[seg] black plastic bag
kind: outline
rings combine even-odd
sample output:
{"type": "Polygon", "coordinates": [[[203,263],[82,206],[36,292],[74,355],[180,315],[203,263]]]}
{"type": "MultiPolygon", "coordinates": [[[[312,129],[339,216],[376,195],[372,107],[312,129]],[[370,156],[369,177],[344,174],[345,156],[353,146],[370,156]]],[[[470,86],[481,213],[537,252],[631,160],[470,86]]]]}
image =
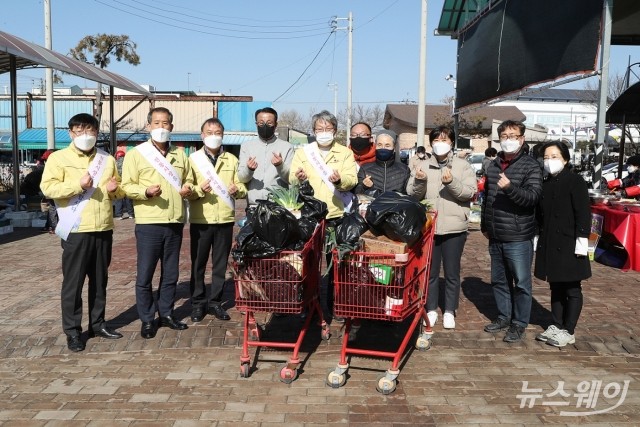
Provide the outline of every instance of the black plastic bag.
{"type": "Polygon", "coordinates": [[[257,237],[273,246],[278,251],[293,245],[300,241],[300,229],[298,223],[298,219],[287,209],[274,202],[266,200],[258,200],[255,211],[252,216],[251,223],[253,230],[257,237]]]}
{"type": "Polygon", "coordinates": [[[364,218],[356,211],[344,215],[340,224],[336,228],[336,241],[337,245],[347,244],[348,245],[353,246],[357,244],[361,235],[370,228],[364,218]]]}
{"type": "Polygon", "coordinates": [[[301,216],[304,218],[312,218],[319,221],[325,218],[328,213],[328,208],[326,203],[314,197],[314,191],[308,181],[304,181],[299,188],[298,201],[303,203],[301,210],[301,216]]]}
{"type": "Polygon", "coordinates": [[[383,234],[392,240],[404,242],[411,246],[420,238],[423,228],[426,222],[426,207],[411,197],[393,192],[386,192],[381,195],[372,201],[367,210],[365,218],[371,229],[374,234],[383,234]]]}
{"type": "Polygon", "coordinates": [[[253,230],[251,224],[245,224],[240,230],[236,238],[236,245],[232,252],[232,256],[235,261],[242,264],[245,258],[264,258],[275,254],[276,250],[273,246],[257,237],[253,230]]]}

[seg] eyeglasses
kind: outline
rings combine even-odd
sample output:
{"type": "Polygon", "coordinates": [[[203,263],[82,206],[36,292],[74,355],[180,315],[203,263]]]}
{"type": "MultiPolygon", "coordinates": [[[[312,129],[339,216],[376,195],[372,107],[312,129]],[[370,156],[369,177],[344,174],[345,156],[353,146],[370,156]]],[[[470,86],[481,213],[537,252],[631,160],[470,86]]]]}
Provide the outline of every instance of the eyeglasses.
{"type": "Polygon", "coordinates": [[[266,125],[266,126],[270,127],[274,127],[276,123],[268,121],[266,122],[256,122],[257,126],[262,127],[266,125]]]}
{"type": "Polygon", "coordinates": [[[93,135],[93,136],[97,135],[97,130],[96,130],[92,128],[84,128],[86,129],[76,130],[71,130],[72,133],[77,136],[80,136],[84,134],[89,135],[93,135]]]}
{"type": "Polygon", "coordinates": [[[370,134],[364,133],[360,133],[358,134],[350,134],[350,138],[355,138],[359,137],[370,138],[371,136],[370,134]]]}
{"type": "Polygon", "coordinates": [[[508,139],[516,139],[522,137],[522,135],[516,135],[510,134],[512,135],[508,135],[504,134],[506,135],[500,135],[500,140],[503,141],[507,140],[508,139]]]}
{"type": "Polygon", "coordinates": [[[325,132],[334,132],[335,128],[331,127],[330,128],[318,129],[314,129],[315,134],[316,133],[325,132]]]}

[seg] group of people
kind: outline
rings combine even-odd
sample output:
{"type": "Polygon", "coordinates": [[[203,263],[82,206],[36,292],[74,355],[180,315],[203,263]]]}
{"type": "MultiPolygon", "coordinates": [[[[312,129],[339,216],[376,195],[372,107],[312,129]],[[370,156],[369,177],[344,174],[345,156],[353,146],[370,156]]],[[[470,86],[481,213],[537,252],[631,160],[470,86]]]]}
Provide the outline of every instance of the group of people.
{"type": "Polygon", "coordinates": [[[506,330],[504,341],[512,343],[522,341],[529,322],[532,302],[532,263],[535,252],[535,277],[549,282],[551,291],[551,310],[553,322],[545,331],[537,335],[536,339],[557,347],[562,347],[575,342],[575,329],[583,304],[581,281],[592,276],[587,251],[591,225],[590,204],[586,182],[570,170],[568,146],[560,142],[548,142],[542,147],[543,167],[530,154],[524,137],[525,125],[516,121],[505,121],[498,128],[501,150],[486,167],[485,194],[482,211],[481,230],[489,240],[489,251],[491,259],[491,282],[498,313],[497,318],[483,328],[486,332],[495,333],[506,330]]]}
{"type": "MultiPolygon", "coordinates": [[[[467,236],[469,208],[478,186],[471,165],[453,154],[455,136],[451,128],[441,125],[429,134],[432,156],[421,150],[408,168],[397,157],[397,134],[386,129],[373,136],[370,125],[360,122],[351,126],[348,146],[337,143],[338,123],[334,115],[324,110],[311,118],[315,140],[298,150],[277,136],[278,113],[270,107],[254,112],[258,138],[243,144],[238,158],[223,149],[224,125],[216,118],[207,119],[201,126],[202,148],[189,155],[170,143],[174,115],[163,107],[151,109],[147,117],[148,140],[116,159],[95,146],[99,123],[90,114],[78,114],[69,119],[70,146],[49,155],[40,186],[44,196],[57,202],[59,221],[56,232],[61,238],[63,281],[61,291],[62,324],[70,351],[82,351],[82,288],[87,276],[89,291],[89,335],[118,340],[122,335],[107,325],[105,318],[108,271],[112,256],[113,226],[112,202],[126,198],[132,200],[137,254],[135,293],[142,338],[153,339],[159,326],[183,331],[189,326],[173,315],[183,232],[189,208],[191,268],[190,288],[193,322],[201,322],[208,313],[220,320],[230,320],[221,298],[232,240],[236,198],[247,198],[249,208],[268,196],[268,188],[309,182],[316,198],[328,204],[327,227],[336,227],[354,207],[356,193],[373,197],[390,190],[427,200],[438,211],[427,300],[428,319],[432,326],[438,321],[439,273],[443,265],[445,281],[443,327],[455,329],[455,312],[459,304],[461,258],[467,236]],[[162,267],[155,299],[152,282],[158,261],[162,267]],[[206,266],[210,256],[213,264],[211,286],[205,283],[206,266]]],[[[523,338],[531,306],[531,263],[537,226],[535,212],[542,226],[535,275],[551,282],[554,325],[539,335],[552,344],[563,331],[572,337],[581,305],[580,280],[588,277],[589,265],[577,246],[589,235],[588,208],[579,218],[569,215],[581,210],[567,209],[565,205],[578,206],[587,187],[564,168],[569,158],[560,144],[545,149],[545,167],[553,178],[542,183],[542,172],[536,161],[527,154],[522,123],[507,121],[499,129],[502,150],[486,167],[486,193],[482,218],[482,232],[488,237],[492,264],[492,280],[499,316],[484,329],[493,333],[508,328],[504,341],[515,342],[523,338]],[[565,230],[576,229],[575,261],[577,273],[568,279],[563,246],[570,237],[554,235],[556,227],[565,230]],[[555,254],[556,246],[555,238],[562,239],[555,254]],[[562,195],[563,203],[553,202],[562,195]]],[[[330,315],[333,310],[333,284],[329,274],[324,304],[330,315]]]]}

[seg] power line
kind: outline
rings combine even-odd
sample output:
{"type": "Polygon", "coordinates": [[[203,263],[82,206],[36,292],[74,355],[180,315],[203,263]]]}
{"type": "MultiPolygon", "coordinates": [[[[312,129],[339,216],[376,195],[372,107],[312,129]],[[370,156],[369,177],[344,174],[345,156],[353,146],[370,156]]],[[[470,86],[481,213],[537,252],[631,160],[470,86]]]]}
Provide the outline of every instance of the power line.
{"type": "MultiPolygon", "coordinates": [[[[155,5],[151,5],[135,0],[129,0],[147,7],[151,7],[153,12],[164,18],[173,19],[179,22],[192,25],[209,28],[216,30],[227,31],[236,31],[246,33],[252,33],[257,32],[255,28],[273,28],[273,24],[269,25],[252,25],[228,23],[222,21],[202,19],[202,16],[196,16],[161,8],[155,5]],[[247,30],[220,28],[203,24],[200,22],[211,23],[215,23],[229,26],[244,27],[248,27],[252,29],[247,30]],[[179,15],[194,19],[197,21],[186,21],[175,18],[175,15],[179,15]],[[172,14],[171,16],[161,15],[158,14],[158,10],[172,14]]],[[[326,25],[326,23],[321,24],[307,25],[280,25],[279,27],[291,28],[310,27],[315,27],[306,30],[288,31],[259,31],[259,32],[268,34],[273,33],[283,33],[306,32],[319,30],[318,25],[326,25]]],[[[118,0],[111,0],[114,2],[131,8],[143,12],[149,13],[149,10],[139,8],[118,0]]]]}
{"type": "MultiPolygon", "coordinates": [[[[202,10],[187,8],[182,4],[177,7],[181,10],[188,10],[196,12],[202,15],[213,16],[221,18],[226,18],[239,20],[244,21],[264,22],[264,19],[253,19],[249,17],[243,16],[239,17],[233,16],[217,15],[204,12],[202,10]]],[[[160,0],[154,0],[154,8],[156,3],[163,4],[168,6],[175,7],[172,3],[168,3],[160,0]]],[[[298,22],[315,22],[319,19],[304,19],[296,18],[295,20],[298,22]]],[[[271,19],[269,23],[280,22],[290,22],[290,19],[282,20],[275,20],[271,19]]],[[[322,22],[326,24],[326,22],[330,17],[321,18],[322,22]]]]}
{"type": "MultiPolygon", "coordinates": [[[[152,18],[119,8],[113,5],[100,0],[93,0],[96,2],[105,6],[142,19],[153,22],[170,27],[176,28],[197,33],[211,35],[228,38],[243,39],[260,40],[294,39],[315,37],[326,33],[323,31],[312,34],[295,36],[290,33],[284,32],[278,32],[287,35],[278,36],[264,35],[254,36],[256,37],[224,34],[201,30],[173,24],[154,19],[152,18]]],[[[193,23],[186,22],[192,25],[193,23]]],[[[111,1],[117,2],[116,0],[111,1]]]]}
{"type": "Polygon", "coordinates": [[[371,23],[385,12],[391,8],[399,2],[401,0],[396,0],[396,1],[385,8],[377,14],[375,15],[366,22],[363,24],[353,29],[358,29],[363,27],[371,23]]]}
{"type": "Polygon", "coordinates": [[[312,60],[309,64],[303,71],[299,77],[280,95],[272,102],[275,102],[283,96],[302,78],[305,73],[311,66],[317,58],[321,52],[328,41],[332,34],[334,34],[334,33],[333,29],[332,31],[322,45],[312,60]]]}

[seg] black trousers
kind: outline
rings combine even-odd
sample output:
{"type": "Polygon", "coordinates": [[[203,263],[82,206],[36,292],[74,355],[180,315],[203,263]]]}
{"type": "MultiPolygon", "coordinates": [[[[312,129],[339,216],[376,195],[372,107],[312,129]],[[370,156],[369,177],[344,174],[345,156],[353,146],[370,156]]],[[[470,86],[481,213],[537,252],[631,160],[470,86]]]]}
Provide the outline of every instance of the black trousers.
{"type": "Polygon", "coordinates": [[[460,270],[461,258],[467,237],[467,232],[461,232],[434,236],[434,241],[432,253],[430,274],[429,278],[427,302],[426,307],[428,311],[434,311],[438,309],[439,295],[439,276],[441,263],[444,269],[445,286],[444,311],[454,312],[458,308],[461,283],[460,280],[460,270]]]}
{"type": "Polygon", "coordinates": [[[158,287],[157,308],[159,315],[165,317],[173,314],[177,283],[179,276],[179,261],[184,223],[172,223],[170,224],[136,224],[135,228],[137,255],[136,301],[139,317],[142,322],[152,322],[155,316],[156,308],[153,295],[152,284],[153,276],[159,260],[161,264],[161,271],[160,282],[158,287]]]}
{"type": "Polygon", "coordinates": [[[580,315],[583,304],[583,295],[581,289],[581,284],[578,280],[577,282],[550,282],[551,296],[551,308],[553,320],[556,327],[566,330],[572,335],[574,334],[576,325],[580,315]]]}
{"type": "Polygon", "coordinates": [[[70,233],[66,241],[61,239],[63,281],[61,291],[62,326],[64,333],[68,336],[79,336],[82,331],[81,325],[83,308],[82,293],[85,280],[88,276],[88,293],[89,329],[96,331],[104,328],[105,318],[106,292],[108,277],[108,269],[112,255],[113,230],[98,232],[70,233]]]}
{"type": "Polygon", "coordinates": [[[193,308],[200,307],[206,309],[211,304],[220,305],[229,255],[231,248],[234,222],[224,224],[190,224],[191,273],[190,288],[193,308]],[[212,278],[209,297],[207,297],[207,290],[205,282],[205,272],[210,253],[211,254],[212,268],[212,278]]]}

